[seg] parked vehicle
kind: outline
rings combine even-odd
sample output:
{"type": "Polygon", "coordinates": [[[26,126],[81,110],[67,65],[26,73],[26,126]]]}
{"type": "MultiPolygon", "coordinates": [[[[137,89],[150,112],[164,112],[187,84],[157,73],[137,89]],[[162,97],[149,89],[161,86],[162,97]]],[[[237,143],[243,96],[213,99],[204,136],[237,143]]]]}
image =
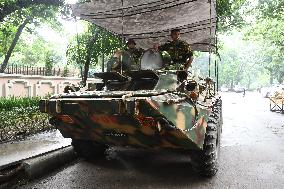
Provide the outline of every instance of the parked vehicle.
{"type": "Polygon", "coordinates": [[[239,93],[240,93],[244,92],[245,88],[241,86],[237,85],[233,88],[234,92],[239,93]]]}
{"type": "Polygon", "coordinates": [[[224,86],[222,86],[220,90],[222,92],[228,92],[229,90],[230,89],[224,86]]]}
{"type": "MultiPolygon", "coordinates": [[[[81,156],[87,158],[93,158],[104,155],[109,146],[130,146],[138,148],[161,150],[165,149],[180,150],[187,153],[190,157],[193,166],[198,173],[205,176],[214,176],[218,169],[222,120],[222,99],[215,89],[215,82],[209,77],[197,77],[188,71],[178,69],[172,70],[157,66],[165,63],[158,64],[148,56],[147,62],[142,56],[140,63],[140,69],[116,72],[95,73],[96,78],[100,78],[102,82],[98,84],[91,90],[71,90],[67,93],[55,95],[40,102],[40,110],[51,115],[50,123],[58,128],[64,137],[72,138],[72,144],[76,152],[81,156]]],[[[149,2],[145,1],[127,1],[127,4],[120,6],[121,0],[107,2],[103,1],[84,3],[73,7],[76,15],[99,25],[113,32],[123,35],[122,31],[127,32],[127,36],[138,40],[135,42],[143,47],[150,47],[155,40],[166,41],[170,30],[174,28],[183,27],[184,38],[195,40],[191,45],[194,50],[211,51],[212,46],[207,41],[214,36],[208,31],[215,31],[216,25],[216,11],[212,10],[205,16],[204,11],[214,7],[210,2],[215,3],[215,1],[173,1],[169,7],[166,1],[149,2]],[[123,22],[116,21],[123,17],[123,22]],[[190,15],[196,15],[194,18],[190,15]],[[136,24],[132,25],[134,20],[136,24]]],[[[164,60],[163,57],[154,60],[164,60]]]]}

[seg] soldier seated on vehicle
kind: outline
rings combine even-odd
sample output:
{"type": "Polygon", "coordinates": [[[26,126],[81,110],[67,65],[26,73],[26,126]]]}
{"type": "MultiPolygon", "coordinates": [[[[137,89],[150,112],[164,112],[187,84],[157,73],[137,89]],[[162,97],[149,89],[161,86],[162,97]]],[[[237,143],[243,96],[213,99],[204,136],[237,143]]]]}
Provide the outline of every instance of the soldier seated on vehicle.
{"type": "Polygon", "coordinates": [[[123,71],[124,70],[138,70],[140,67],[139,62],[140,58],[144,51],[144,50],[140,48],[136,48],[136,43],[133,39],[129,39],[126,44],[127,46],[128,47],[124,50],[119,50],[121,49],[116,50],[116,51],[110,60],[108,61],[107,66],[107,71],[120,71],[121,67],[123,71]],[[121,63],[122,61],[122,65],[121,63]]]}
{"type": "Polygon", "coordinates": [[[193,53],[188,43],[182,40],[180,40],[180,29],[175,29],[171,30],[171,35],[172,41],[166,43],[160,46],[160,51],[164,51],[168,52],[171,57],[172,61],[172,65],[170,65],[168,69],[180,69],[189,70],[187,69],[191,66],[193,59],[193,53]]]}
{"type": "Polygon", "coordinates": [[[119,49],[117,49],[114,53],[112,57],[108,60],[107,65],[107,72],[114,71],[118,71],[120,70],[120,66],[119,66],[121,61],[121,57],[122,51],[119,49]]]}

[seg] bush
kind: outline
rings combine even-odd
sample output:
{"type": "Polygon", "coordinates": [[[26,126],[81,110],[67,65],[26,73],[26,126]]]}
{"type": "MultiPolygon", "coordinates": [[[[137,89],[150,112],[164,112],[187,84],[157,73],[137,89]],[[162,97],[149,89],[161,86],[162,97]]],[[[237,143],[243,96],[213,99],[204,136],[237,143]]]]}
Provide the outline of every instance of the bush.
{"type": "Polygon", "coordinates": [[[38,105],[40,98],[37,97],[31,98],[26,97],[22,98],[11,97],[9,98],[2,98],[4,97],[0,98],[0,111],[7,110],[12,110],[16,107],[34,107],[38,106],[38,105]]]}
{"type": "Polygon", "coordinates": [[[40,98],[18,98],[12,97],[7,99],[4,98],[0,98],[0,142],[14,139],[32,134],[54,128],[48,122],[49,118],[47,114],[44,114],[39,111],[39,102],[40,98]]]}

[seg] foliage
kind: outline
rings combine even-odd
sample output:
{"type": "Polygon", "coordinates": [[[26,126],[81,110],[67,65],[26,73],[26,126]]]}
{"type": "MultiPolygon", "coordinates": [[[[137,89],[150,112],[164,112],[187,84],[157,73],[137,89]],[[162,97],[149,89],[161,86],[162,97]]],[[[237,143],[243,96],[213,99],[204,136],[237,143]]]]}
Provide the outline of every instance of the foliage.
{"type": "Polygon", "coordinates": [[[40,99],[39,97],[29,98],[28,97],[20,98],[15,97],[5,98],[1,97],[0,100],[0,110],[3,111],[9,111],[16,107],[21,108],[27,107],[38,106],[39,101],[40,99]]]}
{"type": "Polygon", "coordinates": [[[61,57],[56,55],[54,52],[50,51],[48,51],[45,56],[45,61],[46,75],[50,76],[51,74],[52,76],[52,70],[55,64],[61,61],[61,57]]]}
{"type": "MultiPolygon", "coordinates": [[[[62,57],[63,56],[57,46],[53,45],[52,43],[45,40],[40,36],[35,35],[37,34],[30,34],[24,31],[23,35],[19,41],[9,61],[9,64],[17,65],[32,66],[44,66],[47,54],[53,53],[52,56],[56,57],[54,65],[55,64],[61,63],[62,57]]],[[[1,62],[1,58],[0,56],[0,60],[1,62]]]]}
{"type": "Polygon", "coordinates": [[[4,21],[1,23],[0,28],[0,34],[2,42],[4,42],[5,49],[4,49],[0,52],[5,53],[5,51],[11,42],[19,25],[27,18],[29,18],[30,22],[26,29],[27,32],[30,33],[34,32],[35,28],[39,26],[41,22],[47,24],[51,27],[59,31],[60,29],[61,24],[58,22],[57,18],[59,9],[58,7],[38,5],[39,6],[32,6],[28,8],[30,9],[22,9],[15,12],[6,17],[4,21]]]}
{"type": "Polygon", "coordinates": [[[7,99],[4,98],[0,98],[0,123],[1,121],[0,130],[0,142],[17,138],[17,137],[32,134],[41,131],[53,128],[48,122],[48,114],[43,114],[39,112],[38,105],[40,98],[20,98],[12,97],[7,99]]]}
{"type": "MultiPolygon", "coordinates": [[[[240,85],[248,89],[254,89],[260,86],[267,86],[269,83],[269,73],[266,68],[265,57],[263,53],[263,46],[261,42],[257,42],[252,40],[243,40],[243,34],[238,31],[233,31],[230,36],[224,35],[220,35],[220,39],[223,43],[222,49],[218,49],[221,56],[221,60],[213,55],[211,57],[211,77],[215,78],[215,71],[214,67],[215,63],[215,59],[217,58],[219,67],[218,66],[219,76],[219,86],[225,86],[229,88],[233,89],[235,85],[240,85]]],[[[195,69],[199,69],[203,76],[208,76],[208,61],[209,57],[208,54],[201,54],[194,59],[193,68],[195,69]]]]}
{"type": "MultiPolygon", "coordinates": [[[[18,61],[18,65],[19,63],[22,65],[32,65],[30,66],[37,65],[45,65],[45,60],[47,55],[52,48],[49,43],[45,41],[42,37],[37,37],[32,41],[27,41],[23,39],[22,39],[18,45],[19,49],[19,52],[23,58],[18,61]],[[29,46],[29,48],[24,48],[25,46],[29,46]]],[[[25,34],[25,36],[29,36],[32,37],[31,35],[25,34]]],[[[15,64],[17,64],[17,62],[12,62],[15,64]]]]}
{"type": "Polygon", "coordinates": [[[64,68],[63,72],[62,77],[67,77],[69,73],[69,70],[67,64],[64,68]]]}
{"type": "Polygon", "coordinates": [[[50,1],[44,0],[5,0],[1,2],[0,3],[0,22],[1,22],[8,16],[18,11],[40,5],[47,5],[47,6],[51,5],[58,6],[63,5],[64,0],[48,0],[50,1]]]}
{"type": "Polygon", "coordinates": [[[248,5],[247,0],[217,0],[217,6],[216,6],[218,18],[218,31],[221,32],[227,32],[232,30],[233,29],[238,28],[242,28],[245,24],[246,23],[243,16],[247,14],[243,14],[248,11],[250,10],[246,10],[247,6],[248,5]]]}
{"type": "Polygon", "coordinates": [[[11,55],[8,50],[10,47],[13,53],[14,52],[20,49],[11,45],[18,42],[17,38],[21,35],[22,31],[16,33],[19,27],[28,20],[28,24],[24,26],[26,32],[33,33],[36,27],[43,23],[44,23],[59,31],[60,29],[60,24],[57,19],[58,14],[60,9],[59,5],[62,5],[62,1],[56,0],[49,1],[41,0],[35,0],[33,1],[29,0],[25,1],[11,0],[6,0],[0,4],[0,23],[1,21],[0,30],[0,42],[4,44],[0,49],[0,57],[6,55],[8,59],[3,62],[2,67],[4,69],[8,62],[11,55]]]}
{"type": "Polygon", "coordinates": [[[267,19],[267,18],[271,19],[275,19],[276,18],[281,19],[281,17],[283,21],[284,17],[284,1],[282,0],[259,0],[258,3],[257,9],[258,11],[258,18],[267,19]]]}
{"type": "Polygon", "coordinates": [[[91,61],[91,66],[95,67],[99,67],[102,65],[99,65],[100,59],[99,59],[102,55],[107,56],[113,53],[114,50],[121,47],[121,40],[117,37],[101,28],[95,25],[89,24],[87,24],[88,29],[85,33],[79,34],[73,38],[71,42],[69,43],[68,48],[66,54],[68,62],[68,64],[78,65],[79,66],[83,66],[86,62],[88,58],[88,49],[90,50],[91,48],[91,58],[90,63],[91,61]],[[95,40],[94,36],[97,36],[95,40]]]}
{"type": "Polygon", "coordinates": [[[260,0],[257,5],[255,15],[257,19],[253,26],[247,31],[246,36],[247,39],[251,39],[255,41],[260,41],[262,48],[262,60],[264,68],[268,70],[270,74],[270,83],[272,84],[275,78],[281,84],[284,80],[284,59],[283,55],[284,47],[284,2],[279,0],[260,0]]]}
{"type": "Polygon", "coordinates": [[[232,89],[235,85],[240,84],[246,88],[250,89],[253,83],[255,88],[259,85],[265,85],[265,83],[259,83],[258,78],[261,73],[263,69],[259,63],[259,58],[257,52],[259,50],[256,45],[250,44],[250,46],[235,48],[228,48],[222,51],[222,59],[220,63],[220,84],[225,85],[232,89]],[[257,53],[251,53],[252,51],[257,53]]]}

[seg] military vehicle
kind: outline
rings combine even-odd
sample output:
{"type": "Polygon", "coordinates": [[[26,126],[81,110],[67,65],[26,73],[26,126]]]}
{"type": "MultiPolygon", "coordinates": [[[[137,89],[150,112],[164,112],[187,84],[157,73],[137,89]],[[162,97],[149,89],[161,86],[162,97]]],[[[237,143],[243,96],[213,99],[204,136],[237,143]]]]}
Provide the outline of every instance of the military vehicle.
{"type": "MultiPolygon", "coordinates": [[[[178,65],[175,70],[166,68],[170,61],[161,54],[147,50],[141,58],[140,65],[136,70],[122,68],[129,64],[130,56],[122,55],[121,71],[115,72],[110,71],[98,73],[93,76],[102,80],[91,89],[84,90],[72,87],[66,88],[65,93],[53,95],[48,99],[40,100],[40,111],[51,115],[50,123],[60,130],[63,136],[72,139],[72,144],[76,152],[81,156],[87,158],[95,158],[104,155],[109,146],[120,146],[159,150],[168,149],[179,150],[187,153],[195,170],[203,176],[212,176],[216,174],[218,167],[222,119],[222,101],[216,90],[216,82],[209,77],[202,78],[191,71],[181,70],[178,65]]],[[[94,1],[73,5],[73,13],[81,18],[96,24],[119,36],[135,39],[137,45],[145,49],[150,48],[153,43],[162,43],[169,39],[169,31],[174,28],[182,29],[182,38],[189,42],[194,51],[216,52],[216,42],[215,38],[216,22],[215,1],[201,0],[177,0],[173,1],[141,0],[126,0],[98,1],[94,1]]]]}

